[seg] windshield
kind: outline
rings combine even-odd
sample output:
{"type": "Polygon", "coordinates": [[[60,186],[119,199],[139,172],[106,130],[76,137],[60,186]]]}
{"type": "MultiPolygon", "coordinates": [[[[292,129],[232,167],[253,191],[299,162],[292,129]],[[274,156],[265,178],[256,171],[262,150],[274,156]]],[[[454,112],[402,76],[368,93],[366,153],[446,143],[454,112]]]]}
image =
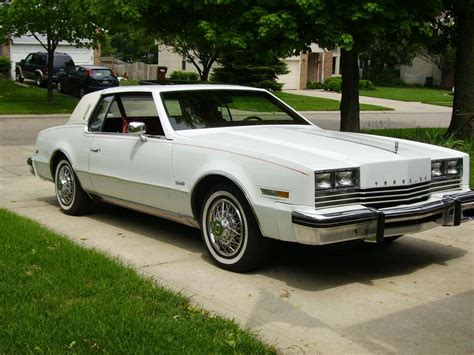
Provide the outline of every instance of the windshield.
{"type": "Polygon", "coordinates": [[[266,92],[243,90],[194,90],[190,91],[166,92],[161,94],[164,105],[172,127],[176,130],[233,126],[252,125],[285,124],[309,124],[295,113],[290,110],[284,105],[266,92]]]}

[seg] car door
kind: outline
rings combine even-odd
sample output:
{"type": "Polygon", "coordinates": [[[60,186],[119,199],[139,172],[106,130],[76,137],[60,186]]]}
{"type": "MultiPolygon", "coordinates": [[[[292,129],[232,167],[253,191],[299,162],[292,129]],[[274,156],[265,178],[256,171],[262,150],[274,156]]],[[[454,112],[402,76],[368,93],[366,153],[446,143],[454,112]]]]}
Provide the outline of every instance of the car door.
{"type": "Polygon", "coordinates": [[[25,79],[26,78],[30,79],[34,78],[32,67],[33,63],[35,59],[36,54],[29,54],[26,58],[22,67],[22,73],[25,79]]]}
{"type": "Polygon", "coordinates": [[[89,128],[91,132],[95,131],[90,148],[89,173],[95,192],[110,201],[124,205],[128,203],[170,211],[174,211],[175,207],[169,203],[170,195],[170,190],[173,186],[171,164],[172,146],[171,141],[167,140],[163,133],[154,102],[151,93],[126,93],[110,96],[104,96],[89,124],[89,128]],[[147,133],[140,136],[135,134],[124,132],[124,123],[136,122],[143,122],[147,127],[147,133]]]}

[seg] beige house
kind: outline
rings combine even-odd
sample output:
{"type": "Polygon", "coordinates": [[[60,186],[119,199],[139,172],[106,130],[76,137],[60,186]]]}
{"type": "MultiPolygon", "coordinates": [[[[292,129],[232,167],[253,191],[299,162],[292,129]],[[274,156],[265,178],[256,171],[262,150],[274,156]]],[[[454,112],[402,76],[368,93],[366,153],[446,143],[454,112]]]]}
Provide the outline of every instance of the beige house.
{"type": "Polygon", "coordinates": [[[288,65],[289,73],[279,77],[279,82],[283,83],[283,89],[307,89],[307,82],[321,82],[330,77],[340,75],[340,49],[328,50],[320,48],[317,44],[311,44],[311,52],[305,53],[285,59],[285,61],[288,65]]]}
{"type": "Polygon", "coordinates": [[[408,66],[404,65],[400,66],[400,77],[405,83],[410,84],[425,85],[426,82],[426,78],[432,78],[434,86],[439,86],[441,83],[441,72],[434,64],[427,61],[421,57],[415,57],[412,62],[412,65],[408,66]]]}
{"type": "MultiPolygon", "coordinates": [[[[319,82],[323,82],[326,78],[340,75],[340,49],[330,50],[322,49],[317,44],[312,44],[310,53],[301,53],[300,55],[291,57],[284,60],[288,66],[289,73],[278,77],[278,81],[283,83],[283,89],[306,89],[308,81],[319,82]]],[[[160,45],[158,48],[158,64],[161,66],[166,66],[168,75],[174,71],[183,71],[198,72],[193,64],[188,61],[182,56],[174,52],[171,47],[160,45]]],[[[217,67],[216,63],[213,67],[217,67]]]]}

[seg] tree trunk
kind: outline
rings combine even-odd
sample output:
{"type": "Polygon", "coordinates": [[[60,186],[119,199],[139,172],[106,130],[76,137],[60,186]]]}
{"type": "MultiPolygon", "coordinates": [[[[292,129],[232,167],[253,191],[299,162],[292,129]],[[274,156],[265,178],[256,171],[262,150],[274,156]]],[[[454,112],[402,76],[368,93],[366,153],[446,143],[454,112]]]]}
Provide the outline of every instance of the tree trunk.
{"type": "Polygon", "coordinates": [[[448,130],[448,135],[453,135],[458,138],[465,139],[473,138],[474,112],[474,11],[474,6],[468,6],[464,9],[458,9],[456,18],[457,34],[457,42],[455,70],[455,87],[453,109],[451,121],[448,130]]]}
{"type": "Polygon", "coordinates": [[[47,63],[48,76],[47,83],[47,102],[52,104],[53,100],[53,85],[52,80],[54,64],[54,54],[55,48],[51,40],[48,37],[47,42],[47,52],[48,56],[47,63]]]}
{"type": "Polygon", "coordinates": [[[203,69],[201,77],[201,81],[208,81],[209,74],[211,69],[212,63],[208,63],[204,64],[203,62],[203,69]]]}
{"type": "Polygon", "coordinates": [[[359,95],[359,76],[358,53],[352,50],[348,51],[343,49],[341,51],[341,63],[342,85],[342,96],[340,106],[341,116],[340,131],[360,132],[360,118],[359,95]]]}

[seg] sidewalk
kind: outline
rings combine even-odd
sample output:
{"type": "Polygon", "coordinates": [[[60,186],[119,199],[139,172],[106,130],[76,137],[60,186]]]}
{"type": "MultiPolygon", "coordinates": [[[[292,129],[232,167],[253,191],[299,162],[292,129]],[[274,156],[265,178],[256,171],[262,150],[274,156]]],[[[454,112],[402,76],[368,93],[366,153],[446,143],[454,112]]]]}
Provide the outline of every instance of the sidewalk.
{"type": "MultiPolygon", "coordinates": [[[[362,129],[411,128],[422,127],[448,127],[451,119],[452,108],[442,106],[426,104],[418,102],[409,102],[360,96],[360,103],[369,104],[387,107],[393,109],[393,111],[360,111],[360,123],[362,129]]],[[[315,124],[324,129],[335,130],[339,130],[340,120],[340,111],[305,111],[307,112],[299,112],[305,117],[315,124]]],[[[340,101],[341,97],[340,93],[331,92],[319,90],[285,90],[285,92],[300,95],[336,100],[340,101]]]]}
{"type": "MultiPolygon", "coordinates": [[[[394,109],[398,113],[440,113],[451,114],[452,108],[443,106],[426,104],[419,102],[409,102],[394,100],[360,96],[360,103],[382,106],[394,109]]],[[[318,90],[284,90],[284,92],[307,96],[331,99],[341,101],[341,93],[318,90]]]]}

